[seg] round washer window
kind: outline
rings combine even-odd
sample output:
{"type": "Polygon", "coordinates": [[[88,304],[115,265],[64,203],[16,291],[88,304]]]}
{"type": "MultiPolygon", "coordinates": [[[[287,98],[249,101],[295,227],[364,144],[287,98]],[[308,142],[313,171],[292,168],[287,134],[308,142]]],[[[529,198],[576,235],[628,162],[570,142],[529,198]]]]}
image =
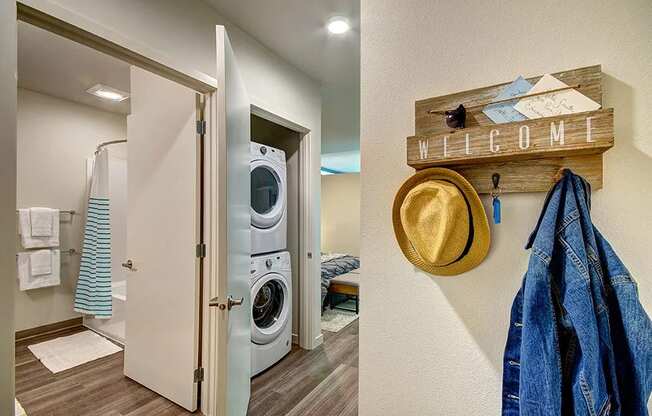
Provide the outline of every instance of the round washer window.
{"type": "Polygon", "coordinates": [[[282,285],[277,280],[270,280],[263,285],[257,292],[253,301],[252,309],[253,319],[255,324],[258,328],[265,329],[270,327],[278,321],[283,310],[284,294],[282,285]]]}
{"type": "Polygon", "coordinates": [[[267,214],[272,210],[277,202],[279,195],[279,185],[274,173],[269,170],[269,168],[262,166],[260,166],[253,169],[250,174],[251,194],[251,206],[258,214],[267,214]]]}

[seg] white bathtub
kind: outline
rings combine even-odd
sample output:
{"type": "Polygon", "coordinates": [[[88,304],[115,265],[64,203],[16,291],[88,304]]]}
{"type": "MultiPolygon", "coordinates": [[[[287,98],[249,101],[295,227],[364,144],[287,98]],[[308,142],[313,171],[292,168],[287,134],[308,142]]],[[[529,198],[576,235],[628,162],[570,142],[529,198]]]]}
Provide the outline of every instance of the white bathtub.
{"type": "Polygon", "coordinates": [[[88,316],[84,316],[84,326],[123,345],[125,342],[125,329],[126,307],[126,280],[112,282],[112,302],[113,316],[109,319],[96,319],[88,316]]]}

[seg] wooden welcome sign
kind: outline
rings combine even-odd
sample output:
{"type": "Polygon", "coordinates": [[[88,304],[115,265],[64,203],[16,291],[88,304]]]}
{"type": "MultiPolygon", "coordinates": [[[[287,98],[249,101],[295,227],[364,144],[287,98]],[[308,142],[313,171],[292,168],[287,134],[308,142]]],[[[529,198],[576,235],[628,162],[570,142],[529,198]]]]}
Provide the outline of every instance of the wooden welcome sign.
{"type": "MultiPolygon", "coordinates": [[[[407,164],[417,169],[438,166],[447,167],[462,173],[480,193],[489,193],[493,187],[491,180],[493,173],[499,173],[501,177],[500,185],[502,192],[536,192],[549,190],[557,171],[562,167],[566,167],[585,177],[596,190],[602,187],[602,153],[614,145],[613,122],[613,109],[607,109],[500,124],[495,124],[482,112],[483,104],[488,104],[509,83],[418,101],[416,105],[416,135],[407,139],[407,164]],[[460,103],[468,108],[466,128],[454,130],[446,126],[442,112],[457,107],[460,103]]],[[[569,85],[575,85],[578,91],[602,105],[601,70],[600,65],[552,74],[557,79],[569,85]]],[[[527,80],[534,84],[541,77],[534,77],[527,80]]]]}

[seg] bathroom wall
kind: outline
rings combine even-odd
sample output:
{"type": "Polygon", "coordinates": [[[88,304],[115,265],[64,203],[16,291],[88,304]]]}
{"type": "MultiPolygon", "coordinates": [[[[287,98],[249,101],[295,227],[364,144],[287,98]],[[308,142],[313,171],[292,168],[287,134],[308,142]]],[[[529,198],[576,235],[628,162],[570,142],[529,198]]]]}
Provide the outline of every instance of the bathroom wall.
{"type": "MultiPolygon", "coordinates": [[[[107,112],[25,89],[18,89],[17,198],[17,207],[43,206],[77,211],[70,222],[70,216],[62,214],[60,226],[60,246],[62,250],[73,248],[80,251],[85,218],[87,191],[87,158],[92,157],[98,143],[104,141],[126,137],[126,116],[107,112]]],[[[61,285],[22,292],[15,288],[15,318],[16,330],[23,330],[80,316],[73,311],[73,299],[79,264],[79,255],[71,256],[61,253],[61,285]]],[[[20,243],[16,237],[16,248],[20,250],[20,243]]]]}
{"type": "Polygon", "coordinates": [[[360,248],[360,174],[352,173],[350,174],[322,175],[321,180],[322,203],[321,218],[321,240],[322,252],[348,253],[358,256],[360,248]]]}
{"type": "MultiPolygon", "coordinates": [[[[361,141],[362,163],[362,227],[361,260],[364,271],[361,290],[364,301],[360,323],[360,415],[412,415],[483,416],[500,414],[502,368],[501,364],[511,302],[526,269],[529,252],[523,248],[539,214],[545,194],[510,194],[502,197],[503,223],[492,227],[492,247],[488,257],[478,268],[455,278],[435,277],[417,270],[401,255],[392,231],[391,208],[396,189],[414,171],[406,165],[405,137],[414,133],[414,100],[510,81],[520,74],[529,76],[601,63],[606,74],[603,80],[604,106],[615,108],[615,146],[604,157],[604,188],[593,193],[593,221],[611,242],[638,281],[641,299],[649,314],[652,310],[652,264],[649,251],[652,244],[652,195],[649,191],[652,178],[652,71],[652,1],[636,0],[623,2],[490,0],[485,2],[412,0],[362,0],[361,141]]],[[[489,208],[489,199],[484,195],[485,208],[489,208]]]]}
{"type": "Polygon", "coordinates": [[[16,267],[14,248],[14,233],[16,226],[15,208],[16,204],[15,194],[16,186],[16,76],[17,69],[16,58],[16,3],[11,1],[0,2],[0,127],[0,187],[0,252],[0,301],[0,377],[0,414],[7,415],[14,413],[14,358],[14,278],[16,267]]]}

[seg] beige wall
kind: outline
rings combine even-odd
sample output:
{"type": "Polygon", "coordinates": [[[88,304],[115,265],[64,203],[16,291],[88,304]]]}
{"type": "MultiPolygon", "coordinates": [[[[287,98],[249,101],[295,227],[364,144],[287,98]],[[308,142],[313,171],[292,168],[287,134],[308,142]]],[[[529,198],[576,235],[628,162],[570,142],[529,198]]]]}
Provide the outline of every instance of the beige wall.
{"type": "MultiPolygon", "coordinates": [[[[72,209],[78,212],[70,223],[67,216],[63,216],[60,225],[60,245],[62,249],[74,248],[80,251],[86,209],[87,185],[86,160],[92,156],[97,144],[103,141],[126,137],[126,116],[102,111],[90,107],[23,89],[18,89],[17,207],[43,206],[62,209],[72,209]]],[[[61,286],[37,289],[22,292],[15,288],[15,318],[16,330],[23,330],[80,316],[73,311],[73,300],[79,265],[79,256],[69,256],[62,253],[61,263],[61,286]]],[[[15,246],[20,250],[18,239],[15,246]]]]}
{"type": "Polygon", "coordinates": [[[323,175],[321,181],[322,202],[321,213],[321,238],[322,252],[346,253],[358,256],[360,252],[360,174],[356,173],[349,174],[323,175]]]}
{"type": "Polygon", "coordinates": [[[414,133],[414,100],[510,81],[520,74],[527,76],[601,63],[604,71],[604,104],[615,109],[616,146],[606,154],[604,189],[593,193],[593,218],[639,281],[640,296],[648,312],[652,312],[652,265],[649,252],[652,241],[652,195],[649,191],[652,178],[652,71],[652,2],[646,0],[619,2],[569,1],[465,1],[451,2],[423,0],[362,0],[362,95],[361,99],[362,203],[362,296],[365,301],[360,324],[360,415],[447,415],[482,416],[500,414],[502,359],[511,302],[527,266],[529,253],[523,248],[541,209],[544,193],[503,195],[503,223],[492,227],[492,247],[488,257],[480,267],[456,278],[437,278],[417,270],[401,255],[392,231],[391,208],[395,191],[413,171],[405,164],[405,137],[414,133]]]}
{"type": "Polygon", "coordinates": [[[16,190],[16,27],[16,4],[11,1],[1,1],[0,6],[0,127],[0,187],[0,256],[0,415],[13,415],[14,385],[14,293],[16,264],[14,250],[16,222],[15,208],[16,204],[15,194],[16,190]]]}

